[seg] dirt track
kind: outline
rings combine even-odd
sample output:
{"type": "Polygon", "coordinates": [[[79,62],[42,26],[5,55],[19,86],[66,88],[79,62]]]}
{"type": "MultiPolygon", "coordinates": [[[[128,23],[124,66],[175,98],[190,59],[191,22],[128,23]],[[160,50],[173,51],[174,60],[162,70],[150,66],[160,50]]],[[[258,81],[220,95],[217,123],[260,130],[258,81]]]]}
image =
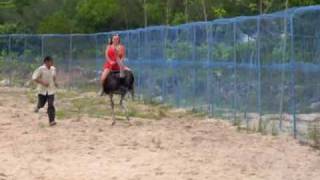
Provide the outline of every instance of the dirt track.
{"type": "Polygon", "coordinates": [[[320,157],[318,152],[306,146],[302,146],[289,137],[280,137],[262,136],[258,134],[238,133],[235,128],[222,121],[210,120],[181,120],[172,118],[161,120],[134,119],[134,126],[129,127],[126,123],[120,122],[114,127],[110,126],[111,120],[88,118],[83,118],[79,121],[72,118],[58,121],[58,125],[51,128],[47,126],[47,118],[43,112],[39,114],[32,113],[32,106],[21,89],[0,88],[0,180],[34,180],[39,179],[62,180],[92,180],[108,179],[115,180],[155,180],[159,179],[168,180],[200,180],[204,179],[215,180],[312,180],[320,180],[320,157]]]}

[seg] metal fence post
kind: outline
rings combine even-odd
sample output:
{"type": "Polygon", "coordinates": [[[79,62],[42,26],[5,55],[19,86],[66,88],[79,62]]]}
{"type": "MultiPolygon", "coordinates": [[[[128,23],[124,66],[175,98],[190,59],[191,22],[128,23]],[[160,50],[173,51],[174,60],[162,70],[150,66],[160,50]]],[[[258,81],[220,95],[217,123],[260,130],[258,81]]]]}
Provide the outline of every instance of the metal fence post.
{"type": "Polygon", "coordinates": [[[8,38],[9,39],[8,44],[8,60],[12,61],[12,59],[11,54],[12,56],[11,51],[11,42],[12,44],[11,40],[12,42],[11,35],[9,35],[8,38]]]}
{"type": "Polygon", "coordinates": [[[291,39],[290,44],[291,42],[290,50],[291,58],[290,62],[291,72],[291,85],[290,90],[291,88],[291,95],[292,111],[292,115],[293,121],[292,119],[293,131],[293,135],[295,139],[297,135],[296,117],[296,107],[295,90],[295,79],[296,79],[295,75],[296,71],[295,70],[296,66],[295,61],[294,44],[294,32],[293,23],[294,23],[293,19],[294,15],[291,15],[290,18],[290,29],[291,39]]]}
{"type": "Polygon", "coordinates": [[[233,76],[234,80],[234,85],[233,83],[234,88],[233,99],[233,116],[234,116],[233,118],[234,122],[232,123],[236,124],[237,119],[236,115],[237,116],[236,102],[237,98],[237,64],[236,47],[236,22],[233,22],[233,53],[234,72],[233,76]]]}
{"type": "Polygon", "coordinates": [[[257,26],[257,40],[258,38],[257,45],[257,60],[258,68],[257,66],[258,72],[258,106],[259,120],[258,118],[259,124],[259,131],[261,130],[262,126],[262,112],[261,91],[261,32],[260,34],[261,26],[261,16],[263,15],[259,15],[257,21],[258,19],[257,26]]]}

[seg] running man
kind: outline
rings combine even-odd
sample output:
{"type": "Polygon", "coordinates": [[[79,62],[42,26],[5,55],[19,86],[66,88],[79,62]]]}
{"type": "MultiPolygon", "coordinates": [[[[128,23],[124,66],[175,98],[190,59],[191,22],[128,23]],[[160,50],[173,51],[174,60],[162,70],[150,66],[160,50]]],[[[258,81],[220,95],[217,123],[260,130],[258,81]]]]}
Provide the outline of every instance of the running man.
{"type": "Polygon", "coordinates": [[[55,90],[57,86],[56,79],[56,70],[54,66],[53,65],[53,60],[50,56],[46,56],[43,61],[43,65],[36,69],[33,74],[32,76],[32,80],[38,84],[38,102],[36,107],[34,111],[38,112],[41,107],[42,109],[47,101],[48,103],[47,113],[48,115],[49,121],[49,125],[52,126],[56,125],[55,118],[55,109],[54,104],[55,90]]]}

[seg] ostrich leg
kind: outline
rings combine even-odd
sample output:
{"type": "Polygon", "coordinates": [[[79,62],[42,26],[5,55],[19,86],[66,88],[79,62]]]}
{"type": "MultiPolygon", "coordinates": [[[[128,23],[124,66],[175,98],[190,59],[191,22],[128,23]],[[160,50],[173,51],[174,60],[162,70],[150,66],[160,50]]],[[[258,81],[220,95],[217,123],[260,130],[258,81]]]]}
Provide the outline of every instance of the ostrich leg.
{"type": "Polygon", "coordinates": [[[114,107],[113,94],[111,94],[109,95],[110,99],[110,103],[112,111],[112,125],[111,123],[112,126],[115,125],[116,121],[115,120],[114,107]]]}
{"type": "Polygon", "coordinates": [[[121,95],[120,104],[122,108],[122,110],[125,114],[126,118],[130,125],[132,125],[132,123],[130,121],[128,110],[128,109],[125,103],[125,94],[123,94],[121,95]]]}

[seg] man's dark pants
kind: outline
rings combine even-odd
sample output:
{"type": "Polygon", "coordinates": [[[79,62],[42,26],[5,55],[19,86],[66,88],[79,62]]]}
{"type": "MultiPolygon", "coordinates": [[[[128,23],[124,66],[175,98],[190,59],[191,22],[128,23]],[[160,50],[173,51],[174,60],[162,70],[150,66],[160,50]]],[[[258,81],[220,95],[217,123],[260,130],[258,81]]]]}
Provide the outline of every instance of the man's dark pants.
{"type": "Polygon", "coordinates": [[[46,102],[48,102],[48,107],[47,111],[49,119],[49,121],[50,123],[55,121],[55,114],[54,99],[54,95],[46,95],[38,94],[38,103],[37,107],[38,109],[43,108],[46,102]]]}

